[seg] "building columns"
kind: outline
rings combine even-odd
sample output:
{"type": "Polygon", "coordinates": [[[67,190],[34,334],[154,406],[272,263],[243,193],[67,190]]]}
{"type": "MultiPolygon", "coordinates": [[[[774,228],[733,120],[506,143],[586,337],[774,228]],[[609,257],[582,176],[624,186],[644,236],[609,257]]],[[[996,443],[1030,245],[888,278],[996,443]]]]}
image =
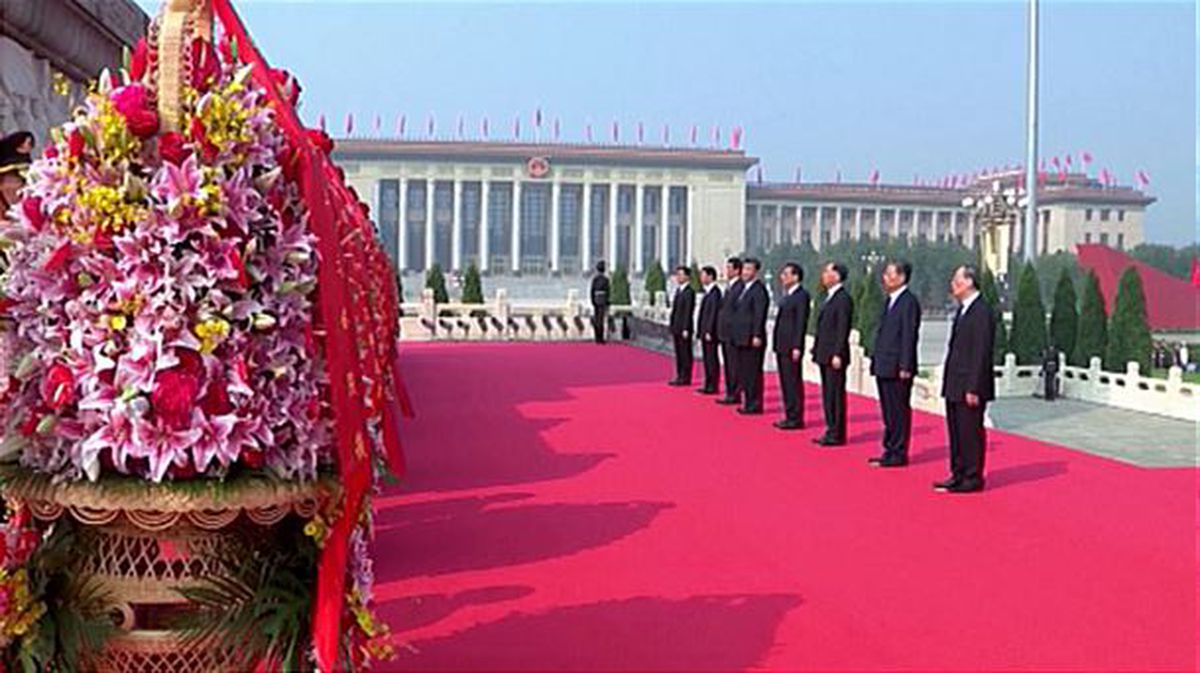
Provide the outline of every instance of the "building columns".
{"type": "Polygon", "coordinates": [[[561,269],[560,262],[561,247],[560,232],[560,211],[561,183],[557,180],[551,183],[551,199],[550,238],[549,252],[550,256],[550,272],[557,272],[561,269]]]}
{"type": "Polygon", "coordinates": [[[479,258],[480,263],[479,266],[481,272],[488,271],[490,264],[490,244],[489,217],[490,182],[484,178],[481,182],[480,192],[481,196],[479,258]]]}
{"type": "Polygon", "coordinates": [[[512,229],[511,252],[512,257],[510,267],[513,272],[520,272],[521,268],[520,264],[521,244],[520,218],[521,206],[521,182],[514,179],[512,192],[513,196],[512,203],[512,229]]]}
{"type": "Polygon", "coordinates": [[[694,191],[690,185],[684,187],[686,195],[686,210],[682,220],[682,224],[685,228],[685,237],[686,243],[685,247],[686,259],[686,263],[690,263],[695,260],[694,245],[694,233],[695,229],[694,222],[694,191]]]}
{"type": "Polygon", "coordinates": [[[581,222],[580,259],[580,268],[585,274],[591,265],[591,231],[594,224],[591,220],[591,200],[592,184],[584,182],[583,188],[581,222]]]}
{"type": "Polygon", "coordinates": [[[632,265],[634,274],[643,272],[644,238],[644,226],[645,222],[644,211],[644,192],[646,188],[644,184],[638,183],[635,187],[635,216],[634,221],[632,265]]]}
{"type": "Polygon", "coordinates": [[[824,241],[823,215],[824,205],[817,204],[815,212],[813,238],[812,242],[815,250],[819,251],[822,249],[824,241]]]}
{"type": "Polygon", "coordinates": [[[608,212],[609,220],[607,224],[609,230],[608,241],[608,262],[611,268],[615,271],[618,265],[617,255],[618,207],[618,198],[619,196],[618,185],[615,181],[609,184],[609,207],[608,212]]]}
{"type": "Polygon", "coordinates": [[[407,242],[408,234],[407,201],[408,179],[401,177],[399,180],[399,195],[398,199],[399,205],[398,232],[398,261],[397,268],[402,274],[408,267],[408,257],[407,242]]]}
{"type": "Polygon", "coordinates": [[[664,269],[669,271],[671,264],[670,252],[669,249],[670,245],[669,224],[670,219],[669,204],[669,185],[665,184],[661,186],[661,191],[659,215],[660,221],[660,230],[659,234],[660,242],[660,253],[661,263],[664,269]]]}
{"type": "Polygon", "coordinates": [[[854,221],[854,238],[856,241],[862,239],[862,207],[856,207],[854,221]]]}
{"type": "Polygon", "coordinates": [[[462,200],[462,181],[457,179],[453,183],[452,226],[452,268],[457,271],[462,270],[462,254],[463,244],[462,200]]]}
{"type": "Polygon", "coordinates": [[[431,269],[435,261],[434,193],[436,185],[435,180],[431,178],[426,180],[425,202],[425,270],[431,269]]]}

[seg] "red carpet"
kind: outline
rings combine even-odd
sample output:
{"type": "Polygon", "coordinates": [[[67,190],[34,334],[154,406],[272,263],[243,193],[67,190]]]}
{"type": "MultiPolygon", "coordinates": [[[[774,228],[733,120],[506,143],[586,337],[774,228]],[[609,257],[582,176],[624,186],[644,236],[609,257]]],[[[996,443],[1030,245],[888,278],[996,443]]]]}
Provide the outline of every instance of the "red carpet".
{"type": "MultiPolygon", "coordinates": [[[[387,670],[995,670],[1191,670],[1196,667],[1197,611],[1196,469],[1146,470],[1002,433],[992,433],[987,493],[969,496],[936,495],[929,484],[944,475],[947,450],[942,418],[916,415],[914,464],[905,470],[877,472],[864,464],[880,442],[878,411],[873,399],[850,400],[850,448],[821,450],[808,442],[817,432],[781,433],[769,427],[779,408],[775,387],[768,388],[767,416],[745,418],[692,392],[664,386],[671,367],[665,357],[628,347],[581,344],[407,345],[402,363],[418,416],[404,428],[411,471],[403,485],[378,499],[377,575],[380,611],[406,646],[387,670]]],[[[820,414],[818,390],[808,388],[806,419],[814,426],[820,414]]]]}

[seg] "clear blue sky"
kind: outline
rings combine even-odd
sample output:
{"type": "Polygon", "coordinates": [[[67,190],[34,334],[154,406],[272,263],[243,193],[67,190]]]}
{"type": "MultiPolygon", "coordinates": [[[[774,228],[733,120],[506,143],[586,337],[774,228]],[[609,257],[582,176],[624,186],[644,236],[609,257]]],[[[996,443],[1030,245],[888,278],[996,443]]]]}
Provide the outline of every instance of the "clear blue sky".
{"type": "MultiPolygon", "coordinates": [[[[408,137],[423,135],[429,115],[435,116],[438,136],[453,137],[460,114],[473,136],[483,115],[490,118],[492,138],[511,137],[514,116],[520,115],[523,137],[529,137],[534,109],[543,109],[546,136],[554,118],[561,119],[563,139],[581,139],[590,120],[597,138],[608,138],[613,120],[621,122],[623,140],[633,140],[638,120],[645,122],[647,142],[661,139],[663,124],[670,124],[673,142],[683,142],[695,123],[705,143],[717,123],[727,144],[730,127],[744,126],[747,151],[763,160],[766,180],[790,180],[800,165],[805,180],[829,180],[839,168],[846,180],[863,180],[877,166],[884,181],[911,183],[914,173],[929,178],[1024,161],[1025,4],[1019,2],[727,3],[449,3],[243,0],[236,4],[272,64],[293,70],[304,84],[303,111],[310,123],[325,113],[331,130],[340,134],[346,113],[354,113],[357,131],[370,133],[376,113],[382,116],[384,134],[393,133],[398,115],[406,115],[408,137]]],[[[1180,244],[1196,239],[1196,11],[1193,3],[1043,2],[1042,155],[1092,153],[1092,174],[1107,166],[1127,185],[1138,168],[1148,171],[1158,202],[1148,211],[1147,238],[1180,244]]]]}

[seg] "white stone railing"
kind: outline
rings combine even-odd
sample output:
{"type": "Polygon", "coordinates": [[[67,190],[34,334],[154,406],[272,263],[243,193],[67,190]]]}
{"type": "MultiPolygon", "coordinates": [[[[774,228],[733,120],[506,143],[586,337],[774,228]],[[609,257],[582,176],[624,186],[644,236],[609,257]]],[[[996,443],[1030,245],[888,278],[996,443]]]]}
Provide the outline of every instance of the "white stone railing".
{"type": "MultiPolygon", "coordinates": [[[[591,305],[580,302],[578,290],[569,290],[565,302],[558,304],[527,304],[510,301],[506,289],[499,289],[491,300],[481,304],[453,303],[436,304],[432,290],[425,289],[420,303],[406,303],[402,305],[401,334],[404,341],[473,341],[477,340],[526,341],[569,341],[590,339],[593,335],[591,305]]],[[[610,333],[618,327],[619,319],[634,312],[631,306],[612,306],[609,313],[610,333]]]]}

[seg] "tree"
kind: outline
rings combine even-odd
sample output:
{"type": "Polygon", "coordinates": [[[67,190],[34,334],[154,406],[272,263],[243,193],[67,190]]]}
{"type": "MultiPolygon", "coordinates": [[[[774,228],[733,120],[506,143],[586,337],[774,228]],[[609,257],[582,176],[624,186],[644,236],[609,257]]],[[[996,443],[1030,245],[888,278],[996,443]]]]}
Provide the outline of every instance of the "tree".
{"type": "MultiPolygon", "coordinates": [[[[462,303],[467,304],[484,304],[484,298],[481,276],[479,270],[475,264],[471,263],[468,267],[465,273],[463,283],[462,303]]],[[[471,315],[481,315],[487,313],[484,311],[473,311],[471,315]]]]}
{"type": "Polygon", "coordinates": [[[644,282],[644,287],[649,296],[649,302],[652,307],[655,304],[657,292],[666,292],[666,278],[661,264],[656,260],[646,272],[644,282]]]}
{"type": "Polygon", "coordinates": [[[876,333],[886,300],[875,273],[868,274],[860,276],[856,288],[854,311],[855,325],[860,334],[860,342],[868,355],[873,352],[876,333]]]}
{"type": "Polygon", "coordinates": [[[1121,276],[1108,334],[1108,341],[1104,364],[1106,369],[1117,372],[1124,371],[1128,362],[1138,362],[1143,373],[1150,371],[1152,340],[1147,318],[1145,298],[1141,278],[1136,268],[1131,266],[1121,276]]]}
{"type": "Polygon", "coordinates": [[[1190,276],[1192,259],[1200,256],[1200,244],[1195,243],[1178,248],[1169,245],[1159,244],[1143,243],[1132,249],[1129,253],[1132,257],[1149,265],[1182,279],[1189,280],[1190,276]]]}
{"type": "Polygon", "coordinates": [[[815,335],[817,330],[817,322],[820,309],[826,298],[826,290],[818,284],[814,286],[814,290],[811,293],[812,300],[812,305],[810,309],[807,329],[808,335],[815,335]]]}
{"type": "Polygon", "coordinates": [[[698,262],[693,261],[691,269],[690,284],[691,288],[697,293],[699,293],[703,290],[703,285],[700,277],[701,273],[700,267],[698,262]]]}
{"type": "Polygon", "coordinates": [[[1055,291],[1050,326],[1050,332],[1051,344],[1060,352],[1070,357],[1074,353],[1079,321],[1077,293],[1076,295],[1075,284],[1069,272],[1065,269],[1061,272],[1055,291]]]}
{"type": "Polygon", "coordinates": [[[993,359],[994,364],[1001,365],[1004,361],[1005,355],[1008,351],[1008,331],[1003,316],[1003,309],[994,275],[990,270],[985,270],[982,275],[980,291],[983,299],[988,302],[997,316],[996,325],[996,333],[994,338],[993,359]]]}
{"type": "Polygon", "coordinates": [[[627,306],[631,304],[630,289],[630,285],[627,270],[623,267],[617,267],[613,272],[610,285],[610,303],[613,305],[620,305],[627,306]]]}
{"type": "Polygon", "coordinates": [[[1054,294],[1058,289],[1058,284],[1062,275],[1067,274],[1073,283],[1077,281],[1080,274],[1080,268],[1077,257],[1072,253],[1065,251],[1060,251],[1055,253],[1039,255],[1034,261],[1035,269],[1038,276],[1042,299],[1045,305],[1052,305],[1054,294]]]}
{"type": "Polygon", "coordinates": [[[1077,335],[1071,357],[1072,365],[1088,368],[1093,357],[1104,358],[1107,348],[1107,318],[1105,301],[1101,291],[1098,278],[1093,271],[1089,271],[1084,280],[1084,288],[1079,317],[1077,335]]]}
{"type": "Polygon", "coordinates": [[[435,264],[426,272],[425,288],[433,290],[435,302],[439,304],[449,303],[449,295],[446,286],[445,276],[439,264],[435,264]]]}
{"type": "Polygon", "coordinates": [[[1046,313],[1041,297],[1040,285],[1035,267],[1032,263],[1027,263],[1022,270],[1018,281],[1016,301],[1013,312],[1013,324],[1010,342],[1011,350],[1016,356],[1018,364],[1025,365],[1036,364],[1040,361],[1047,342],[1046,313]]]}

